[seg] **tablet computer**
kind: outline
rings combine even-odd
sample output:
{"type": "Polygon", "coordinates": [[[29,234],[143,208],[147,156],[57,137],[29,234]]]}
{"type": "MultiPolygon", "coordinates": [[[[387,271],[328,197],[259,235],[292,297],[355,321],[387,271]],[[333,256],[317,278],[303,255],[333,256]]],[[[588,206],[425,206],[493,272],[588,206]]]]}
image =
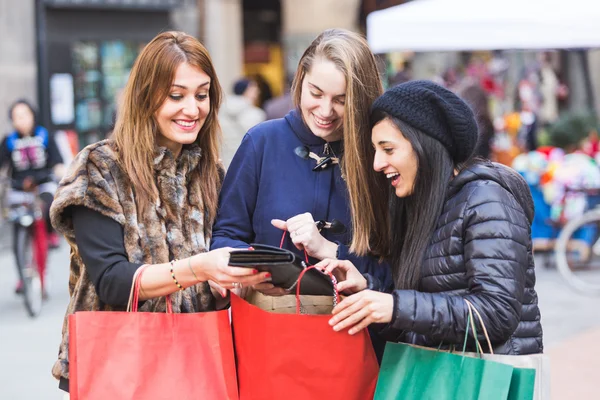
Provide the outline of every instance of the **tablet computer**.
{"type": "MultiPolygon", "coordinates": [[[[274,286],[282,288],[291,293],[295,293],[299,275],[309,265],[296,254],[288,250],[272,246],[259,244],[251,244],[254,250],[231,251],[229,265],[239,267],[253,268],[262,271],[270,272],[272,280],[271,282],[274,286]]],[[[305,273],[300,286],[301,291],[300,295],[315,295],[334,296],[334,291],[333,284],[329,276],[316,269],[311,269],[305,273]]]]}

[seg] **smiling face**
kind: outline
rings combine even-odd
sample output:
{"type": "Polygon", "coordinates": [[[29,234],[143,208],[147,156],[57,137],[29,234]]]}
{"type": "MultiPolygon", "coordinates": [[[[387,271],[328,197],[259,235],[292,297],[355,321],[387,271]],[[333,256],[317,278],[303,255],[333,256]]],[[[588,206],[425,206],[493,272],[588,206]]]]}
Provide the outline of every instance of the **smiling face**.
{"type": "Polygon", "coordinates": [[[410,142],[404,137],[399,129],[389,118],[385,118],[378,123],[373,127],[371,140],[375,150],[375,154],[373,168],[378,172],[384,173],[394,188],[397,197],[402,198],[409,196],[413,193],[418,166],[417,156],[410,142]]]}
{"type": "Polygon", "coordinates": [[[211,82],[210,77],[203,71],[186,63],[181,63],[176,70],[174,80],[168,95],[154,116],[159,128],[159,133],[157,137],[157,142],[159,146],[167,147],[177,157],[183,145],[194,143],[210,111],[209,90],[211,82]]]}
{"type": "Polygon", "coordinates": [[[343,74],[332,61],[321,58],[314,61],[312,68],[305,74],[302,84],[300,107],[303,119],[313,134],[329,142],[340,140],[342,135],[346,88],[346,80],[343,74]]]}

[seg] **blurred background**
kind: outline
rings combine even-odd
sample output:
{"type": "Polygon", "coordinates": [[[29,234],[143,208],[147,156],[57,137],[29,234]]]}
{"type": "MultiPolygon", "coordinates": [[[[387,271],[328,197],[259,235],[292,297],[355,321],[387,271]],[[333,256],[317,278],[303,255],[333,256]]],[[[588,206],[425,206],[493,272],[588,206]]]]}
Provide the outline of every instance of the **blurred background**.
{"type": "MultiPolygon", "coordinates": [[[[246,130],[262,120],[281,117],[292,107],[288,90],[301,53],[323,29],[338,27],[364,33],[377,56],[385,87],[413,79],[431,79],[459,93],[475,109],[483,138],[477,153],[517,169],[529,182],[537,209],[532,233],[536,252],[537,275],[546,350],[552,361],[553,398],[597,399],[594,373],[600,370],[600,264],[593,256],[600,255],[600,216],[565,231],[565,226],[600,204],[600,183],[598,121],[600,90],[600,31],[595,27],[600,19],[600,6],[585,0],[507,0],[500,2],[485,0],[0,0],[0,137],[13,130],[7,107],[20,97],[30,100],[39,109],[39,123],[53,133],[67,138],[65,163],[82,147],[109,136],[114,124],[120,94],[139,50],[160,31],[178,29],[201,39],[211,54],[226,96],[220,118],[224,130],[223,160],[227,166],[246,130]],[[554,249],[562,239],[563,271],[554,249]]],[[[30,318],[14,290],[17,274],[11,247],[13,230],[4,210],[0,224],[0,342],[0,399],[58,399],[63,398],[49,372],[57,353],[68,292],[69,249],[65,242],[48,256],[48,298],[37,318],[30,318]]]]}

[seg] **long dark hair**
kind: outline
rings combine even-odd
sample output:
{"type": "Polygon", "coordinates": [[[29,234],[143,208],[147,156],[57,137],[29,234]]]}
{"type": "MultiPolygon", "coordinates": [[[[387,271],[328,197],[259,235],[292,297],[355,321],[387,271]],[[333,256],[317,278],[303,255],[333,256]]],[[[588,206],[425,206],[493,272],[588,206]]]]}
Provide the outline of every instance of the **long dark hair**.
{"type": "Polygon", "coordinates": [[[404,198],[398,198],[392,190],[389,196],[390,225],[389,232],[389,255],[396,289],[418,289],[424,255],[443,209],[448,186],[456,167],[446,148],[438,141],[423,133],[419,130],[398,119],[383,113],[375,113],[372,118],[373,126],[385,118],[389,118],[411,144],[417,158],[417,171],[412,194],[404,198]]]}

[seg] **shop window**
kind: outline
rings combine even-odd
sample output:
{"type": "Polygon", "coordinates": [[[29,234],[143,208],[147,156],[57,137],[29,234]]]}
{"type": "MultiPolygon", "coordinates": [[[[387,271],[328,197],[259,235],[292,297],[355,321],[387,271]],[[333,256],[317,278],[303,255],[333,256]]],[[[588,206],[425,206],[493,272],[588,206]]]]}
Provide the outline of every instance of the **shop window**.
{"type": "Polygon", "coordinates": [[[134,61],[144,44],[118,40],[108,41],[83,41],[75,42],[72,46],[72,54],[74,78],[75,104],[75,128],[79,134],[81,143],[85,145],[105,138],[113,130],[117,109],[117,105],[121,92],[125,85],[134,61]]]}

